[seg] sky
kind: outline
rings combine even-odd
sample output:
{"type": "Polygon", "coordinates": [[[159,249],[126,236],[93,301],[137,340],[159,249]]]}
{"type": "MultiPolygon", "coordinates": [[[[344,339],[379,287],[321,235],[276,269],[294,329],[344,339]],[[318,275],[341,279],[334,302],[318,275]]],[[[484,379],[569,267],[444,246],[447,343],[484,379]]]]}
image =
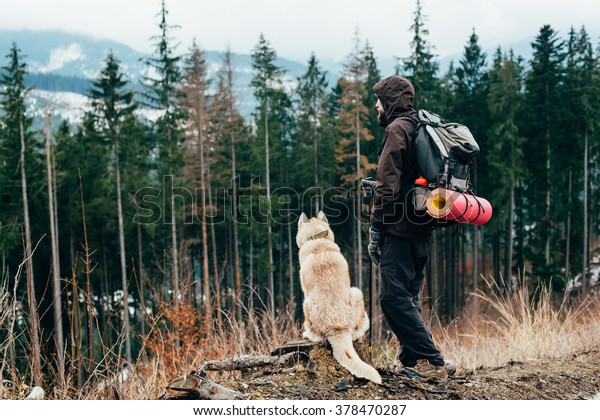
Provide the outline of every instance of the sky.
{"type": "MultiPolygon", "coordinates": [[[[416,0],[165,0],[169,12],[168,23],[180,26],[172,32],[173,38],[181,43],[181,48],[187,48],[194,38],[202,49],[221,51],[229,44],[233,52],[250,53],[262,32],[280,56],[304,63],[313,51],[320,59],[340,61],[351,52],[356,27],[362,41],[368,40],[377,57],[408,56],[411,36],[409,30],[414,14],[416,0]]],[[[498,46],[533,40],[542,25],[549,24],[565,36],[572,25],[579,29],[583,24],[596,38],[600,33],[600,0],[421,0],[431,41],[439,58],[461,52],[474,28],[484,49],[491,50],[498,46]]],[[[145,53],[153,51],[150,37],[158,33],[157,14],[160,9],[160,0],[0,0],[0,29],[61,30],[119,41],[145,53]]]]}

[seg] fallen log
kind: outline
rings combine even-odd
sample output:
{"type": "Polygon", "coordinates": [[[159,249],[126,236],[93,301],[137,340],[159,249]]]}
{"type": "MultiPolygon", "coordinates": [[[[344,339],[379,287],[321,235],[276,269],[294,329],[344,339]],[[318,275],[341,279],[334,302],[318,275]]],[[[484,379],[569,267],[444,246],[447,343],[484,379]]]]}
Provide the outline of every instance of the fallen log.
{"type": "Polygon", "coordinates": [[[204,375],[191,374],[177,377],[169,381],[166,387],[166,392],[170,395],[165,399],[192,399],[215,400],[243,400],[251,398],[249,394],[243,394],[223,386],[204,375]]]}
{"type": "Polygon", "coordinates": [[[286,343],[280,347],[276,349],[271,352],[271,356],[279,356],[290,353],[302,353],[306,352],[322,343],[311,342],[313,341],[302,340],[304,341],[295,341],[286,343]]]}
{"type": "Polygon", "coordinates": [[[236,355],[233,360],[229,358],[217,360],[205,361],[198,372],[211,371],[229,371],[234,370],[245,371],[272,365],[281,366],[293,359],[295,353],[287,353],[280,356],[258,355],[253,356],[249,355],[236,355]]]}

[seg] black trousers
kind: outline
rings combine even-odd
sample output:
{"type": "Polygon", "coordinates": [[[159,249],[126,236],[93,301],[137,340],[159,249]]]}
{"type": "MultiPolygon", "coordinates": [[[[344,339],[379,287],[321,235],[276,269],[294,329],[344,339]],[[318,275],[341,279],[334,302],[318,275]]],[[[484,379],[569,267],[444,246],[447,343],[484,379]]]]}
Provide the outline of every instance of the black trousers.
{"type": "Polygon", "coordinates": [[[424,269],[429,257],[430,249],[429,241],[408,240],[387,233],[381,246],[381,279],[380,304],[386,319],[401,344],[402,350],[399,357],[402,364],[409,367],[415,366],[417,360],[424,359],[428,360],[435,365],[444,365],[444,360],[434,343],[431,334],[422,317],[421,292],[424,280],[424,269]]]}

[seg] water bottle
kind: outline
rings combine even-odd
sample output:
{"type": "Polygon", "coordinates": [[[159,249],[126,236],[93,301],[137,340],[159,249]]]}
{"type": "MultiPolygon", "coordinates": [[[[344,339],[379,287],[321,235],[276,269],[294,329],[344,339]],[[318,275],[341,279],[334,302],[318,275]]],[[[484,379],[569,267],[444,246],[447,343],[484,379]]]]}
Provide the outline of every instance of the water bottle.
{"type": "Polygon", "coordinates": [[[427,208],[427,198],[430,191],[428,187],[428,181],[423,177],[421,176],[415,180],[413,190],[413,206],[416,211],[425,211],[427,208]]]}

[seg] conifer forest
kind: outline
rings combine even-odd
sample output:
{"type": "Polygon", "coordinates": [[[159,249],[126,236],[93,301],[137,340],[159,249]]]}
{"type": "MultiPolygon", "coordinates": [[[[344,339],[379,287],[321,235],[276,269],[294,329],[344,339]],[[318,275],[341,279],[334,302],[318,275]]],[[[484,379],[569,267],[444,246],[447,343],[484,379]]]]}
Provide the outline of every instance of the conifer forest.
{"type": "MultiPolygon", "coordinates": [[[[240,111],[230,50],[224,52],[216,76],[209,78],[204,52],[195,41],[185,54],[176,53],[177,35],[164,2],[157,16],[152,55],[140,58],[149,69],[147,78],[129,81],[116,53],[107,53],[103,68],[86,91],[92,105],[80,124],[53,123],[50,109],[46,118],[32,117],[24,103],[29,93],[27,52],[15,43],[0,58],[0,379],[57,387],[57,397],[68,397],[126,366],[149,366],[153,360],[176,373],[180,366],[226,355],[252,352],[254,342],[277,342],[282,331],[293,335],[300,330],[303,316],[296,235],[299,215],[325,212],[348,264],[353,285],[362,289],[372,318],[382,319],[378,304],[378,272],[367,253],[370,208],[359,187],[361,178],[374,177],[383,130],[378,124],[373,85],[384,77],[370,43],[356,32],[340,77],[334,84],[314,54],[307,58],[305,75],[291,81],[269,39],[261,34],[252,51],[252,89],[254,108],[248,116],[240,111]]],[[[434,230],[423,298],[425,312],[443,326],[473,310],[471,294],[487,292],[500,296],[543,289],[554,295],[582,299],[592,292],[597,281],[591,271],[600,243],[600,44],[576,25],[566,34],[544,25],[531,41],[533,54],[527,60],[500,46],[491,56],[483,52],[475,29],[464,43],[462,57],[442,73],[429,35],[422,1],[417,3],[409,33],[410,55],[397,58],[396,72],[412,81],[416,90],[415,105],[469,126],[482,151],[473,164],[475,192],[493,203],[494,215],[485,226],[462,225],[434,230]]],[[[391,337],[384,322],[377,322],[372,331],[381,349],[391,337]]]]}

